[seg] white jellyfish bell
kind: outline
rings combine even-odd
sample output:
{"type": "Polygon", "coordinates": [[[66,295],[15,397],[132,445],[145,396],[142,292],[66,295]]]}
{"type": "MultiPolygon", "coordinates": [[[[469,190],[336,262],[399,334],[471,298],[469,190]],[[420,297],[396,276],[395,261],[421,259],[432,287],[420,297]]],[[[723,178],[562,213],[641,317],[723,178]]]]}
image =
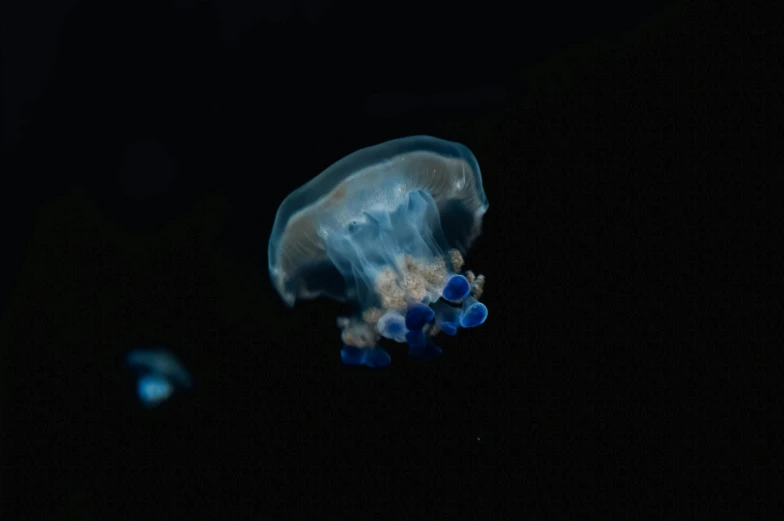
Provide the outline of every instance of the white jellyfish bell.
{"type": "Polygon", "coordinates": [[[488,207],[476,158],[465,145],[427,136],[411,136],[362,149],[343,158],[285,198],[277,213],[268,248],[269,271],[274,286],[286,304],[292,307],[297,299],[311,299],[322,295],[356,304],[356,315],[339,319],[344,347],[341,353],[344,363],[352,365],[387,366],[391,357],[376,344],[382,336],[409,345],[409,355],[418,357],[437,356],[442,351],[427,339],[442,330],[453,336],[459,327],[468,328],[484,323],[488,310],[480,301],[485,278],[463,270],[464,256],[481,231],[482,219],[488,207]]]}

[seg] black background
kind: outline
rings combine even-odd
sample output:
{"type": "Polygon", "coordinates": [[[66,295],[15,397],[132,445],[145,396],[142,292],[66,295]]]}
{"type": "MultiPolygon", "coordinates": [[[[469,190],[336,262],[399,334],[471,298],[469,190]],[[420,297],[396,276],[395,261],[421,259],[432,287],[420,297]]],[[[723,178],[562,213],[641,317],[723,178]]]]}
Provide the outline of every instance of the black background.
{"type": "Polygon", "coordinates": [[[740,515],[769,498],[764,434],[741,434],[740,426],[769,421],[762,388],[729,391],[735,380],[777,371],[753,354],[768,316],[761,297],[726,298],[727,291],[754,286],[776,251],[766,249],[745,265],[740,256],[764,244],[758,229],[774,224],[763,191],[731,180],[765,171],[778,155],[759,129],[776,127],[782,111],[766,96],[782,63],[745,49],[774,45],[761,18],[714,3],[590,2],[523,5],[414,2],[251,2],[141,0],[132,2],[10,3],[3,5],[3,137],[4,287],[10,298],[3,301],[4,465],[2,492],[7,519],[320,518],[337,515],[369,520],[402,510],[407,518],[539,519],[688,518],[732,511],[740,515]],[[266,247],[277,206],[289,192],[355,149],[416,133],[464,142],[478,158],[490,204],[482,235],[468,256],[468,267],[487,276],[488,320],[482,327],[439,340],[445,354],[436,362],[409,360],[401,346],[389,346],[394,363],[384,371],[342,367],[339,358],[338,304],[318,299],[286,310],[267,278],[266,247]],[[151,411],[140,408],[121,358],[133,347],[169,347],[192,373],[197,387],[151,411]],[[744,411],[740,420],[720,413],[726,404],[744,411]],[[725,476],[742,477],[743,486],[729,486],[725,476]]]}

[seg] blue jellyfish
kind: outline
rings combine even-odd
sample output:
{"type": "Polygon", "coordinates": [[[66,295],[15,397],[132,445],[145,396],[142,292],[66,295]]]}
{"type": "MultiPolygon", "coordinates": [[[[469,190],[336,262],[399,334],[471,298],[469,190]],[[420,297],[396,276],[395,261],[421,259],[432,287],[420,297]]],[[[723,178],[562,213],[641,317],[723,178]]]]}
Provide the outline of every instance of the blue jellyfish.
{"type": "Polygon", "coordinates": [[[346,156],[286,197],[278,209],[268,247],[269,270],[273,285],[289,307],[297,300],[324,296],[354,304],[353,315],[337,319],[343,344],[341,359],[346,365],[388,366],[391,356],[377,343],[383,337],[409,346],[409,356],[431,358],[442,352],[431,340],[441,331],[454,336],[460,328],[473,328],[485,322],[488,308],[479,301],[486,278],[464,269],[464,256],[481,231],[482,218],[488,207],[477,160],[465,145],[427,136],[412,136],[365,148],[346,156]]]}
{"type": "Polygon", "coordinates": [[[170,397],[176,389],[189,389],[192,385],[191,377],[171,353],[162,349],[138,349],[129,353],[126,358],[126,364],[138,374],[137,393],[143,405],[150,408],[155,407],[170,397]]]}

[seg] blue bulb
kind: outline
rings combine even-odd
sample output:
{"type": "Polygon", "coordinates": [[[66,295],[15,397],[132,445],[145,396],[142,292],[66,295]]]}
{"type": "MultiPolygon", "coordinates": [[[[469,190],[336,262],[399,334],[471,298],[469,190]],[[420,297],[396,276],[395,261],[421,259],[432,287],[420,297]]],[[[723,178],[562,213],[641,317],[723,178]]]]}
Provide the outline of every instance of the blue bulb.
{"type": "Polygon", "coordinates": [[[403,342],[406,328],[405,327],[405,320],[404,316],[396,311],[388,311],[379,319],[376,325],[381,335],[386,338],[394,340],[398,342],[403,342]]]}
{"type": "Polygon", "coordinates": [[[464,328],[469,328],[481,325],[487,319],[488,310],[485,305],[477,301],[473,300],[470,304],[464,306],[463,313],[461,317],[461,326],[464,328]]]}
{"type": "Polygon", "coordinates": [[[458,274],[450,277],[442,292],[442,297],[447,300],[452,301],[459,301],[465,298],[470,292],[470,285],[467,279],[463,276],[458,274]]]}
{"type": "Polygon", "coordinates": [[[405,326],[403,322],[394,321],[390,321],[387,325],[386,331],[388,335],[393,336],[393,337],[401,334],[404,332],[405,326]]]}
{"type": "Polygon", "coordinates": [[[410,306],[407,311],[405,317],[405,325],[410,330],[417,330],[421,329],[434,318],[435,313],[429,306],[419,303],[417,303],[410,306]]]}

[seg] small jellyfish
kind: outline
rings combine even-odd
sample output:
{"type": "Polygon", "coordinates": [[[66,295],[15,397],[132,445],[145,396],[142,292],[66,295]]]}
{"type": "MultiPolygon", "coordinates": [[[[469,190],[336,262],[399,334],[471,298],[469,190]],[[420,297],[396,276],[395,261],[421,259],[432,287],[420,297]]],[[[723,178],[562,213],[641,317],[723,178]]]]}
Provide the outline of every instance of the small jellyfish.
{"type": "Polygon", "coordinates": [[[278,209],[268,247],[269,272],[274,286],[288,307],[298,299],[311,299],[323,296],[354,304],[354,314],[338,319],[343,346],[340,359],[347,365],[388,366],[391,357],[378,344],[381,337],[408,344],[410,357],[437,357],[442,351],[430,340],[441,331],[454,336],[459,328],[473,328],[485,322],[488,308],[478,301],[484,289],[485,276],[464,270],[464,256],[481,231],[482,219],[488,207],[477,160],[465,145],[427,136],[412,136],[361,149],[341,159],[287,197],[278,209]]]}
{"type": "Polygon", "coordinates": [[[138,349],[129,353],[126,358],[126,364],[138,374],[137,387],[137,394],[143,405],[150,408],[154,407],[166,400],[177,390],[191,388],[192,382],[190,375],[181,365],[172,354],[165,350],[159,349],[138,349]]]}

